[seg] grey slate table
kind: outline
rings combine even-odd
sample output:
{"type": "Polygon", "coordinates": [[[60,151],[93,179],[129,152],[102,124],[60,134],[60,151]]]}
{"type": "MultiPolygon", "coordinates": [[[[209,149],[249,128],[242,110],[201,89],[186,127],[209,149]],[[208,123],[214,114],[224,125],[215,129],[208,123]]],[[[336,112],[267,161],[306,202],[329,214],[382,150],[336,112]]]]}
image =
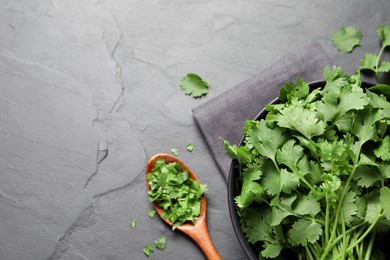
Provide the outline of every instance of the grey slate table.
{"type": "Polygon", "coordinates": [[[149,259],[204,259],[196,244],[179,232],[173,232],[159,218],[148,218],[148,211],[151,207],[146,192],[144,171],[147,160],[156,153],[169,152],[171,148],[178,148],[181,158],[196,172],[200,180],[208,185],[208,223],[212,239],[224,259],[246,259],[238,243],[231,225],[227,204],[226,184],[193,118],[192,109],[220,94],[270,65],[286,54],[295,51],[313,40],[319,42],[336,64],[341,66],[350,73],[356,70],[363,54],[370,51],[378,53],[379,49],[375,27],[381,23],[389,24],[390,0],[313,1],[261,0],[230,1],[212,0],[109,1],[105,0],[69,1],[48,0],[36,1],[14,1],[0,0],[0,259],[147,259],[141,248],[164,234],[167,238],[167,248],[163,251],[156,250],[149,259]],[[340,54],[332,47],[329,38],[340,26],[359,26],[364,36],[362,45],[350,55],[340,54]],[[202,99],[192,99],[181,92],[177,83],[189,72],[195,72],[211,83],[210,93],[202,99]],[[194,143],[196,147],[192,154],[185,150],[186,143],[194,143]],[[130,228],[129,223],[134,218],[137,222],[136,228],[130,228]]]}

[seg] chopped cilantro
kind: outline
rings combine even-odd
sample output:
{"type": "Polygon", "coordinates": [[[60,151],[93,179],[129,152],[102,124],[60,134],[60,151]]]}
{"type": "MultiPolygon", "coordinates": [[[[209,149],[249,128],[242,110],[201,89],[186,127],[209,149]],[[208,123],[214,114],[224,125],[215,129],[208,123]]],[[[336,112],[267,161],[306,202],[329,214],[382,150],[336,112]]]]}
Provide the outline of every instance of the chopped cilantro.
{"type": "Polygon", "coordinates": [[[154,250],[151,244],[150,243],[146,243],[148,244],[143,248],[143,250],[146,256],[150,256],[151,253],[155,251],[154,250]]]}
{"type": "Polygon", "coordinates": [[[195,147],[194,144],[190,143],[191,144],[187,144],[186,147],[187,151],[192,152],[195,147]]]}
{"type": "Polygon", "coordinates": [[[176,162],[166,163],[162,158],[156,160],[155,166],[150,173],[148,173],[147,178],[150,188],[148,192],[151,202],[156,201],[157,203],[164,211],[161,217],[172,222],[172,229],[174,230],[180,225],[186,222],[193,222],[197,220],[200,214],[201,198],[206,189],[206,185],[203,185],[192,179],[189,176],[188,170],[182,170],[182,165],[176,162]]]}
{"type": "MultiPolygon", "coordinates": [[[[245,136],[242,146],[231,145],[228,141],[223,140],[226,154],[236,161],[240,175],[237,181],[238,195],[234,198],[242,229],[250,243],[262,246],[259,257],[274,258],[280,257],[285,247],[296,253],[298,259],[372,259],[379,249],[372,248],[378,230],[390,232],[390,86],[381,84],[363,90],[358,74],[348,75],[339,67],[326,68],[322,71],[327,84],[321,89],[316,89],[308,92],[307,84],[300,78],[294,83],[290,82],[281,88],[279,99],[281,103],[267,106],[267,116],[259,121],[249,120],[245,122],[243,130],[245,136]]],[[[365,67],[374,66],[377,56],[367,56],[365,67]]],[[[381,32],[382,42],[388,42],[386,32],[381,32]]]]}
{"type": "Polygon", "coordinates": [[[166,246],[166,238],[165,236],[161,236],[156,240],[155,241],[155,247],[160,250],[164,250],[166,246]]]}
{"type": "Polygon", "coordinates": [[[361,45],[360,40],[361,42],[362,35],[359,29],[355,27],[344,27],[342,28],[341,28],[332,35],[332,42],[335,47],[341,52],[351,52],[355,46],[359,46],[361,45]]]}
{"type": "Polygon", "coordinates": [[[171,151],[171,153],[177,156],[179,155],[179,152],[177,148],[172,148],[171,151]]]}
{"type": "Polygon", "coordinates": [[[156,216],[156,211],[154,209],[150,209],[148,213],[148,215],[150,218],[154,218],[155,214],[156,216]]]}
{"type": "Polygon", "coordinates": [[[180,85],[183,92],[187,95],[189,95],[195,98],[198,98],[203,96],[204,95],[208,94],[208,90],[209,86],[207,82],[203,81],[203,79],[199,76],[193,73],[191,73],[181,79],[180,85]]]}

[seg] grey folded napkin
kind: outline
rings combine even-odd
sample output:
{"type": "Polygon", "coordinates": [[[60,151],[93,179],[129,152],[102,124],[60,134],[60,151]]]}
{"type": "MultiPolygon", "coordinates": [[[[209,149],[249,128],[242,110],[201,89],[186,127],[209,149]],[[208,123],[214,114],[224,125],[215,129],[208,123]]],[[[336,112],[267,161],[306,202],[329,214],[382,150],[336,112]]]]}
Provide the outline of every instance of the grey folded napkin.
{"type": "Polygon", "coordinates": [[[293,53],[288,54],[268,68],[238,85],[233,87],[220,95],[205,103],[193,109],[193,114],[198,125],[208,145],[215,160],[224,176],[227,182],[231,161],[225,154],[223,143],[220,139],[221,137],[227,140],[232,144],[237,144],[241,138],[243,133],[242,131],[244,122],[249,119],[254,119],[256,116],[265,105],[277,97],[281,86],[287,81],[295,81],[298,77],[302,77],[308,82],[315,81],[323,79],[322,74],[322,70],[326,65],[331,66],[332,61],[318,43],[314,42],[293,53]]]}

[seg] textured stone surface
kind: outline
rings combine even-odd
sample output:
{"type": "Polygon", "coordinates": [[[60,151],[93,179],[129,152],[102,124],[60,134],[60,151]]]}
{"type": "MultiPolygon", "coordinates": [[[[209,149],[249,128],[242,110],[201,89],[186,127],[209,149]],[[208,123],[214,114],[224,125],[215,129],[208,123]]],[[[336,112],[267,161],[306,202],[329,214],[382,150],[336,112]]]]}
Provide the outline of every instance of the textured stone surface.
{"type": "Polygon", "coordinates": [[[246,259],[232,230],[227,205],[226,185],[194,121],[191,110],[268,66],[289,52],[293,52],[313,40],[318,41],[337,64],[352,72],[357,69],[362,53],[379,51],[375,30],[379,23],[389,23],[390,2],[386,0],[369,1],[359,0],[337,1],[259,1],[255,0],[235,1],[209,0],[112,1],[104,0],[70,1],[45,0],[39,1],[14,1],[0,0],[0,236],[0,259],[145,259],[142,248],[162,234],[167,236],[167,250],[154,252],[150,259],[204,259],[199,249],[186,237],[178,232],[172,232],[159,218],[151,219],[147,216],[150,205],[146,193],[144,171],[148,158],[157,152],[168,152],[172,148],[178,148],[182,159],[196,172],[200,180],[208,185],[208,221],[211,237],[224,259],[246,259]],[[330,44],[330,35],[341,26],[358,25],[363,31],[363,47],[357,48],[352,55],[338,54],[330,44]],[[178,82],[187,72],[195,72],[211,83],[210,93],[206,97],[196,100],[184,95],[179,89],[178,82]],[[197,146],[191,154],[185,150],[186,143],[193,143],[197,146]],[[131,229],[128,224],[133,219],[137,219],[137,228],[131,229]]]}

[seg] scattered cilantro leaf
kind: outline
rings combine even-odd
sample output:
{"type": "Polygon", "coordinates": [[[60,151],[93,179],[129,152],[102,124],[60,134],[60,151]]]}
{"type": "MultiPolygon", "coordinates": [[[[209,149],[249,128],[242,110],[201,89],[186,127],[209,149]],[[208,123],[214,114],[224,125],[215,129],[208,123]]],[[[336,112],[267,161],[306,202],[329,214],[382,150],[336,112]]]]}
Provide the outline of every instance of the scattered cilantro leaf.
{"type": "Polygon", "coordinates": [[[180,85],[183,92],[187,95],[189,95],[195,98],[198,98],[204,95],[208,94],[209,84],[206,82],[199,76],[193,73],[190,73],[181,80],[180,85]]]}
{"type": "Polygon", "coordinates": [[[342,27],[337,31],[333,33],[332,38],[332,44],[341,52],[347,53],[352,51],[354,47],[362,45],[361,44],[362,35],[359,29],[355,27],[342,27]]]}
{"type": "Polygon", "coordinates": [[[172,148],[171,151],[171,153],[177,156],[179,155],[179,152],[177,148],[172,148]]]}
{"type": "Polygon", "coordinates": [[[144,251],[145,255],[149,257],[152,252],[154,252],[154,250],[151,244],[150,243],[146,243],[148,244],[143,248],[143,253],[144,251]]]}
{"type": "Polygon", "coordinates": [[[149,209],[148,214],[148,215],[150,218],[154,218],[155,214],[156,216],[156,211],[153,209],[149,209]]]}
{"type": "Polygon", "coordinates": [[[187,151],[192,152],[195,147],[195,145],[191,143],[187,144],[186,147],[187,151]]]}
{"type": "Polygon", "coordinates": [[[160,250],[164,250],[166,246],[166,238],[165,236],[161,236],[156,240],[155,241],[155,247],[160,250]]]}

